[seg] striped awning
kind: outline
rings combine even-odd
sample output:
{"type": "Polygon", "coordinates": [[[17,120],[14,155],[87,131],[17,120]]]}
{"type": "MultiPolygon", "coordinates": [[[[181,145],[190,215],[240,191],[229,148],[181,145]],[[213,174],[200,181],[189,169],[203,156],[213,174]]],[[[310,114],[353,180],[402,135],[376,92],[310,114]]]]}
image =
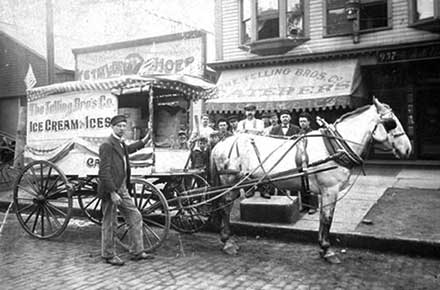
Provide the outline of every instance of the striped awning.
{"type": "Polygon", "coordinates": [[[222,112],[241,111],[248,104],[255,104],[258,111],[279,111],[283,109],[292,110],[343,107],[355,107],[362,103],[364,95],[359,65],[357,59],[348,59],[310,63],[300,63],[292,65],[258,67],[223,71],[217,84],[218,90],[216,98],[212,98],[206,102],[206,111],[211,112],[222,112]]]}
{"type": "Polygon", "coordinates": [[[140,92],[144,88],[146,89],[152,86],[156,88],[171,90],[185,95],[193,100],[204,99],[208,99],[215,95],[216,89],[215,85],[201,78],[187,75],[174,75],[160,74],[162,75],[130,76],[126,76],[110,79],[87,81],[75,81],[59,83],[41,87],[34,88],[27,91],[28,100],[32,101],[50,95],[76,91],[93,91],[100,90],[119,91],[122,95],[124,90],[129,90],[138,87],[140,92]]]}

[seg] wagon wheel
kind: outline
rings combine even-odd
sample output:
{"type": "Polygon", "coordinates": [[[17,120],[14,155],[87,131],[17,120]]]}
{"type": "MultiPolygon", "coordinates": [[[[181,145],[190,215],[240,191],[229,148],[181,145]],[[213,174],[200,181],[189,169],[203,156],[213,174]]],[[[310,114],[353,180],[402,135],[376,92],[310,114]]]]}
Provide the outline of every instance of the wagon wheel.
{"type": "MultiPolygon", "coordinates": [[[[136,206],[142,214],[143,220],[143,233],[144,247],[145,251],[152,251],[160,246],[166,238],[168,234],[170,226],[170,218],[167,200],[160,191],[152,184],[144,179],[138,178],[131,178],[131,188],[130,193],[136,206]]],[[[116,234],[121,246],[128,249],[128,226],[120,215],[117,221],[123,221],[118,224],[117,234],[116,234]]]]}
{"type": "Polygon", "coordinates": [[[6,189],[10,189],[13,184],[19,173],[18,169],[14,168],[15,144],[15,140],[11,136],[5,135],[0,130],[0,190],[6,189]]]}
{"type": "Polygon", "coordinates": [[[85,181],[81,187],[76,191],[77,196],[79,205],[82,211],[86,216],[89,220],[98,225],[102,225],[102,216],[103,218],[101,207],[101,198],[97,197],[97,182],[96,178],[92,178],[85,181]]]}
{"type": "Polygon", "coordinates": [[[177,187],[177,196],[180,197],[176,212],[171,219],[171,224],[172,228],[180,232],[187,233],[194,233],[203,229],[207,224],[209,216],[209,204],[200,204],[206,200],[206,192],[209,185],[207,181],[202,177],[198,175],[189,175],[180,177],[179,187],[177,187]],[[189,195],[196,193],[198,195],[194,197],[185,197],[187,191],[190,191],[189,195]],[[190,192],[194,189],[194,193],[190,192]]]}
{"type": "Polygon", "coordinates": [[[18,220],[26,232],[35,237],[45,239],[55,237],[61,234],[65,229],[68,223],[72,213],[72,188],[63,172],[53,163],[46,161],[34,161],[25,166],[15,182],[13,195],[14,203],[14,207],[18,220]]]}

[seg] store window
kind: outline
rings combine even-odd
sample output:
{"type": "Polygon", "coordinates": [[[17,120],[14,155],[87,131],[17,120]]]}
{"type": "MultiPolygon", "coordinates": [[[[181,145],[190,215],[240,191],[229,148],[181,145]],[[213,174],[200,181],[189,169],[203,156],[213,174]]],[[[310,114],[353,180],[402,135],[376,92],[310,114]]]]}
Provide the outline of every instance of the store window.
{"type": "Polygon", "coordinates": [[[254,53],[261,54],[275,54],[285,52],[306,41],[306,10],[308,0],[240,0],[240,42],[244,48],[249,49],[254,53]]]}
{"type": "MultiPolygon", "coordinates": [[[[359,27],[360,31],[375,31],[373,30],[388,28],[390,25],[391,10],[389,0],[359,0],[359,27]]],[[[345,0],[326,0],[325,11],[326,9],[326,35],[334,35],[347,34],[352,32],[352,22],[348,20],[345,11],[346,6],[349,1],[345,0]]]]}

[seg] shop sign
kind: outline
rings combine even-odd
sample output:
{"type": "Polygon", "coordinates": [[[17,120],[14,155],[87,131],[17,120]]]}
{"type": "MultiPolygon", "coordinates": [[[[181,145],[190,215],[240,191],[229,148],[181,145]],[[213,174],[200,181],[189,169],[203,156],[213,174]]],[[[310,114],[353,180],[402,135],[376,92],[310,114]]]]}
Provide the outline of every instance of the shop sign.
{"type": "Polygon", "coordinates": [[[404,49],[400,49],[381,51],[377,52],[377,59],[379,63],[386,63],[402,61],[407,60],[426,59],[440,57],[440,45],[431,45],[433,46],[416,47],[404,49]]]}
{"type": "Polygon", "coordinates": [[[202,76],[204,72],[203,57],[203,42],[201,37],[147,44],[114,49],[108,49],[100,51],[88,52],[80,53],[76,54],[76,79],[81,80],[91,80],[104,79],[126,75],[143,75],[163,73],[170,74],[185,74],[202,76]]]}

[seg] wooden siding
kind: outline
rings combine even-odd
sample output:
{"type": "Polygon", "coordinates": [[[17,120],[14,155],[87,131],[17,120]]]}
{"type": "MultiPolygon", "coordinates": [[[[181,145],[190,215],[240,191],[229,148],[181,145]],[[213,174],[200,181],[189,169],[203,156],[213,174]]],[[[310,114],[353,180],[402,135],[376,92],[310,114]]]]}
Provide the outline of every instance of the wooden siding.
{"type": "MultiPolygon", "coordinates": [[[[359,44],[353,44],[351,35],[344,36],[328,37],[324,36],[325,27],[323,11],[324,7],[323,0],[309,0],[310,6],[310,17],[309,30],[310,40],[287,53],[289,55],[298,55],[316,53],[334,52],[340,50],[363,48],[378,47],[385,45],[402,44],[413,43],[423,41],[440,39],[440,34],[433,33],[408,27],[408,0],[391,0],[391,21],[392,25],[391,29],[367,33],[361,33],[359,44]]],[[[240,0],[222,0],[222,16],[221,43],[222,53],[217,55],[217,61],[223,60],[226,61],[252,58],[257,56],[239,48],[239,17],[238,13],[240,0]]]]}

